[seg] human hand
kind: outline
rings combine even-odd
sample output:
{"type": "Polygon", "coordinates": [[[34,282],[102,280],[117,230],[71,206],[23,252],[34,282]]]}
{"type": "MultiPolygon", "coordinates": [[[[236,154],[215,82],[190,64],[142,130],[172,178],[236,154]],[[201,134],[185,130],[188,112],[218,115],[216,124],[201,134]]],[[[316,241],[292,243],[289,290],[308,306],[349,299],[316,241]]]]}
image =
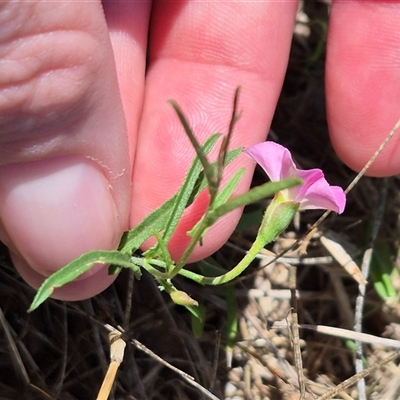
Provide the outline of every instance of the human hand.
{"type": "MultiPolygon", "coordinates": [[[[233,137],[232,146],[247,146],[263,140],[270,124],[285,72],[297,4],[293,2],[129,2],[100,2],[3,3],[0,7],[0,161],[0,237],[10,248],[15,265],[26,281],[36,288],[45,277],[85,251],[116,248],[123,231],[135,225],[177,190],[194,155],[176,116],[166,100],[174,98],[186,113],[200,142],[216,131],[226,132],[234,89],[241,84],[242,90],[239,108],[244,110],[233,137]],[[146,48],[150,25],[149,57],[145,82],[146,48]]],[[[332,141],[338,153],[350,167],[360,169],[399,117],[399,39],[398,15],[400,8],[397,4],[349,1],[334,3],[331,16],[327,65],[327,104],[332,141]]],[[[103,268],[56,291],[55,297],[70,300],[87,298],[101,291],[116,278],[107,275],[107,268],[103,268]]],[[[192,259],[199,259],[213,252],[225,242],[240,217],[237,213],[222,220],[207,235],[202,246],[195,251],[192,259]]],[[[170,246],[172,254],[178,255],[185,244],[185,235],[206,208],[207,199],[203,196],[185,215],[170,246]]],[[[369,171],[376,175],[388,175],[400,172],[400,159],[394,156],[399,142],[396,137],[369,171]]],[[[251,161],[243,156],[230,170],[237,168],[238,163],[249,168],[238,190],[245,191],[251,180],[251,161]]]]}

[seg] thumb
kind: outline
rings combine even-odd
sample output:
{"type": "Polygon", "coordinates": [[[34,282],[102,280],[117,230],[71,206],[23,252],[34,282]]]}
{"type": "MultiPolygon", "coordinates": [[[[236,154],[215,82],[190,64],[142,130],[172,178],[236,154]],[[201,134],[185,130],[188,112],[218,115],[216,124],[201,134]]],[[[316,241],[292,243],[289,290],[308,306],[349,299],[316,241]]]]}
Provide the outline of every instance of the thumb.
{"type": "MultiPolygon", "coordinates": [[[[130,200],[130,168],[124,118],[120,101],[111,45],[102,7],[100,2],[43,2],[20,3],[6,2],[0,8],[0,24],[2,32],[0,42],[0,59],[8,61],[0,63],[0,237],[9,247],[16,267],[26,281],[36,288],[44,278],[84,252],[96,249],[112,249],[117,246],[122,232],[127,229],[130,200]]],[[[96,267],[81,279],[56,292],[54,297],[76,300],[89,297],[103,290],[115,278],[107,276],[107,268],[96,267]]]]}

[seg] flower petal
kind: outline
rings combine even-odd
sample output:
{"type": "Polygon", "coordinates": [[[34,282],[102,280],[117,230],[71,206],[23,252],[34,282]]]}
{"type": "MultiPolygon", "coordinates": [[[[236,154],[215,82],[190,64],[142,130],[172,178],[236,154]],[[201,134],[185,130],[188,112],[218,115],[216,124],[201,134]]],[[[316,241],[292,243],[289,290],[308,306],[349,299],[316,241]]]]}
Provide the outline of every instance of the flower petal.
{"type": "Polygon", "coordinates": [[[298,176],[306,182],[300,188],[295,199],[301,203],[300,207],[302,210],[309,209],[325,209],[334,211],[340,214],[344,210],[346,202],[346,197],[343,189],[337,186],[331,186],[325,179],[323,172],[318,169],[313,169],[308,171],[298,170],[298,176]]]}
{"type": "Polygon", "coordinates": [[[323,172],[319,169],[303,170],[297,169],[292,159],[290,152],[285,147],[273,142],[264,142],[252,146],[244,151],[262,167],[272,181],[279,181],[285,178],[292,177],[298,177],[304,180],[304,184],[298,187],[293,187],[282,192],[287,201],[294,201],[300,203],[300,210],[311,209],[325,209],[334,211],[340,214],[344,210],[346,202],[346,196],[342,188],[335,186],[330,186],[325,179],[323,172]]]}
{"type": "Polygon", "coordinates": [[[297,176],[296,171],[297,170],[290,153],[286,148],[276,143],[268,141],[270,142],[263,142],[252,146],[246,149],[245,153],[255,160],[263,169],[271,180],[272,181],[279,181],[285,178],[297,176]]]}

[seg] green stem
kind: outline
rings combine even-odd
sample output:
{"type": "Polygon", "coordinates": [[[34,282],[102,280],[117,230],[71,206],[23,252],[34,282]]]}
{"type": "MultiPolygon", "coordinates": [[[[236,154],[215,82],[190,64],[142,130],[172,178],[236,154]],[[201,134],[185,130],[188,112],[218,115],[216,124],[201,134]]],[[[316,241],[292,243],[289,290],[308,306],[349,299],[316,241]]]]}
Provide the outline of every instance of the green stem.
{"type": "MultiPolygon", "coordinates": [[[[202,275],[182,268],[178,274],[190,279],[200,284],[205,285],[219,285],[227,283],[231,281],[241,274],[250,264],[257,256],[259,253],[265,246],[267,244],[274,240],[276,236],[269,238],[265,242],[265,238],[258,236],[244,258],[240,261],[238,265],[231,270],[224,274],[217,277],[206,277],[202,275]]],[[[160,265],[158,266],[165,268],[167,265],[160,265]]]]}
{"type": "Polygon", "coordinates": [[[280,233],[284,231],[292,220],[299,208],[299,204],[291,201],[283,201],[279,193],[277,194],[267,209],[264,215],[263,220],[256,238],[253,244],[245,256],[236,267],[221,276],[212,278],[205,278],[201,283],[209,285],[219,285],[228,283],[240,275],[250,264],[257,256],[264,246],[277,238],[280,233]]]}
{"type": "MultiPolygon", "coordinates": [[[[258,234],[253,244],[245,256],[236,267],[222,275],[215,277],[206,277],[181,268],[178,273],[200,284],[207,285],[219,285],[228,283],[240,275],[250,264],[257,256],[262,249],[269,243],[276,239],[280,233],[284,231],[292,220],[299,208],[299,204],[291,201],[283,201],[278,193],[265,212],[258,234]]],[[[166,266],[160,263],[159,267],[166,268],[166,266]]]]}
{"type": "Polygon", "coordinates": [[[220,277],[214,278],[211,280],[208,279],[206,284],[216,285],[226,283],[234,279],[242,273],[257,256],[264,246],[274,240],[285,230],[292,220],[299,208],[299,203],[291,201],[284,201],[280,193],[278,192],[266,210],[264,217],[255,241],[246,255],[238,265],[230,271],[220,277]]]}
{"type": "Polygon", "coordinates": [[[267,239],[260,236],[257,237],[253,244],[247,253],[241,261],[231,270],[221,276],[212,278],[208,277],[203,279],[200,283],[207,285],[218,285],[225,284],[231,281],[240,275],[250,264],[257,256],[261,250],[265,247],[265,245],[273,241],[277,237],[275,236],[267,239]]]}
{"type": "MultiPolygon", "coordinates": [[[[145,258],[135,257],[131,257],[131,263],[135,265],[143,268],[159,281],[168,279],[169,278],[168,274],[162,272],[153,267],[150,263],[150,262],[156,265],[158,265],[152,262],[156,260],[151,260],[149,263],[145,258]]],[[[166,269],[167,269],[166,263],[161,266],[166,269]]]]}
{"type": "MultiPolygon", "coordinates": [[[[201,240],[204,233],[208,228],[208,224],[204,216],[193,235],[189,244],[186,248],[183,254],[177,264],[170,272],[170,276],[171,278],[179,273],[182,269],[186,263],[189,257],[192,253],[195,247],[201,240]]],[[[206,216],[209,211],[209,206],[205,214],[206,216]]]]}
{"type": "Polygon", "coordinates": [[[269,229],[271,229],[271,236],[264,244],[264,246],[276,238],[287,226],[290,222],[298,208],[299,204],[288,201],[284,202],[279,194],[279,191],[287,188],[301,184],[302,180],[298,178],[288,178],[278,182],[269,182],[254,188],[244,194],[240,195],[213,209],[212,199],[203,217],[190,233],[192,237],[192,239],[175,267],[170,272],[170,277],[177,275],[184,266],[195,247],[200,241],[205,231],[219,218],[235,209],[257,201],[273,194],[275,194],[274,198],[267,209],[263,219],[262,225],[258,234],[266,235],[269,229]],[[279,213],[284,214],[285,210],[294,206],[295,210],[293,214],[288,216],[290,220],[286,222],[280,215],[273,216],[274,209],[286,203],[284,208],[280,207],[279,213]],[[280,225],[285,226],[280,230],[280,225]],[[273,236],[276,232],[276,236],[272,237],[273,236]],[[265,233],[261,232],[265,230],[265,233]]]}

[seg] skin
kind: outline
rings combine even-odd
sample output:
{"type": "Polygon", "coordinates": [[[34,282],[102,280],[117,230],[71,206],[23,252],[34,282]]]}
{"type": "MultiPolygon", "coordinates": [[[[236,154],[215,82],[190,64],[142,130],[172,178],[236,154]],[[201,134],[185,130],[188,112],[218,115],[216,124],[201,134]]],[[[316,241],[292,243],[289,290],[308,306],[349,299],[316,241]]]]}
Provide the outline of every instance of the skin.
{"type": "MultiPolygon", "coordinates": [[[[245,110],[232,139],[232,147],[252,145],[265,139],[284,78],[297,6],[297,2],[193,2],[189,0],[180,2],[20,2],[2,2],[0,8],[0,239],[9,246],[16,268],[28,283],[37,288],[45,277],[85,251],[116,248],[122,232],[135,225],[178,189],[194,154],[171,107],[165,102],[172,97],[180,104],[200,142],[216,131],[226,132],[235,88],[242,85],[239,108],[245,110]]],[[[343,161],[355,170],[361,169],[400,116],[400,4],[396,2],[352,1],[334,1],[329,28],[326,85],[329,126],[333,145],[343,161]]],[[[82,278],[56,291],[54,297],[67,300],[77,300],[90,297],[105,289],[116,277],[109,277],[105,268],[98,267],[82,278]]],[[[217,250],[228,238],[241,214],[237,212],[222,220],[207,234],[203,246],[196,249],[191,260],[198,260],[217,250]]],[[[170,245],[171,254],[178,258],[186,239],[185,232],[192,227],[207,205],[207,196],[202,196],[185,215],[170,245]]],[[[369,171],[369,175],[384,176],[400,173],[400,157],[396,157],[400,138],[396,135],[369,171]]],[[[254,163],[243,155],[229,169],[228,174],[243,165],[249,169],[237,192],[244,192],[250,184],[254,163]]]]}

